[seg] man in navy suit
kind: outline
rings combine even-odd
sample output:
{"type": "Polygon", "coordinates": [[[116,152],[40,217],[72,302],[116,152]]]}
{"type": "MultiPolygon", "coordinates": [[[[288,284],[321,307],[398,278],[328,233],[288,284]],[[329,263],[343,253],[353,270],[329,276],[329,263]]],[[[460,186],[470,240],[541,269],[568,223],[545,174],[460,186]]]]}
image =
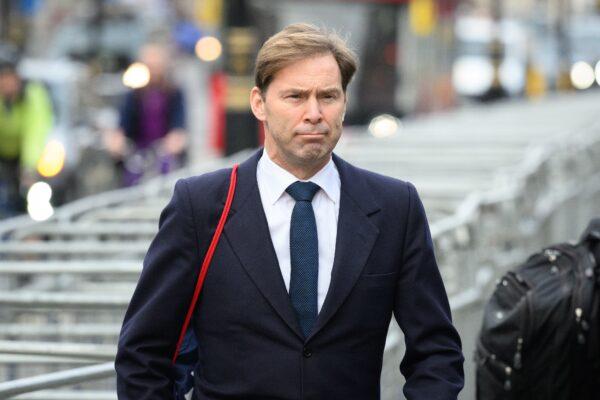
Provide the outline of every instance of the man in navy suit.
{"type": "MultiPolygon", "coordinates": [[[[399,368],[406,379],[404,394],[411,400],[455,400],[463,385],[461,341],[452,324],[447,297],[434,256],[432,242],[423,206],[412,184],[356,168],[332,153],[340,136],[346,104],[346,89],[356,69],[356,57],[338,37],[306,24],[292,25],[270,38],[259,51],[256,64],[256,85],[250,93],[252,111],[265,127],[265,148],[240,165],[236,192],[232,208],[211,265],[191,324],[199,343],[194,395],[198,399],[257,399],[371,400],[380,398],[380,378],[385,341],[392,313],[405,334],[406,354],[399,368]]],[[[119,400],[172,399],[173,375],[171,359],[199,271],[199,266],[215,230],[226,197],[230,170],[222,170],[177,182],[172,199],[160,216],[160,229],[145,258],[143,271],[123,323],[116,363],[119,400]]]]}

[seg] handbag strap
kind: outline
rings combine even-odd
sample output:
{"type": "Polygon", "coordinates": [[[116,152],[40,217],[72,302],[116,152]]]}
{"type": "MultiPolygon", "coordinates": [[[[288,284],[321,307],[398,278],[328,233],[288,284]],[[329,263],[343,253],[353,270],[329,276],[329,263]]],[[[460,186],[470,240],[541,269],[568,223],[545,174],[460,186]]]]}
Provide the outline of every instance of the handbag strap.
{"type": "Polygon", "coordinates": [[[172,359],[172,364],[175,364],[188,327],[203,285],[204,281],[206,275],[215,250],[227,219],[234,196],[237,178],[237,172],[238,166],[236,163],[232,169],[229,188],[225,205],[223,210],[215,232],[212,238],[210,245],[204,258],[196,284],[192,299],[189,306],[178,340],[172,359]]]}

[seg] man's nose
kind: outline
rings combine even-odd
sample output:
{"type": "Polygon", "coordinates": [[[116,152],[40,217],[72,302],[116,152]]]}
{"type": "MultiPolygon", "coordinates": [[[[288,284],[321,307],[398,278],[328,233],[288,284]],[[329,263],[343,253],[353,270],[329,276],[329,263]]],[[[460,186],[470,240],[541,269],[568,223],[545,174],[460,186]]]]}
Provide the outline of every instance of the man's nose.
{"type": "Polygon", "coordinates": [[[314,124],[321,122],[322,118],[321,110],[320,105],[317,99],[311,96],[306,103],[305,115],[304,116],[304,121],[309,123],[314,124]]]}

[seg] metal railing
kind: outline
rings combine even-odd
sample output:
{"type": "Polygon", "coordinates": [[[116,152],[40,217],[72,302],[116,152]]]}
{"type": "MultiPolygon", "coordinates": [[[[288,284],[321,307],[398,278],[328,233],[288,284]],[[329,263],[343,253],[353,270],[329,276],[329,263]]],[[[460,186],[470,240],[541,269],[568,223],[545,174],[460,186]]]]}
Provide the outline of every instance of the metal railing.
{"type": "MultiPolygon", "coordinates": [[[[92,380],[105,378],[113,376],[114,372],[114,363],[111,362],[102,364],[77,368],[70,370],[50,373],[34,377],[20,379],[8,382],[0,383],[0,398],[7,398],[24,393],[28,393],[43,389],[46,389],[84,382],[92,380]]],[[[84,400],[80,396],[79,399],[84,400]]]]}

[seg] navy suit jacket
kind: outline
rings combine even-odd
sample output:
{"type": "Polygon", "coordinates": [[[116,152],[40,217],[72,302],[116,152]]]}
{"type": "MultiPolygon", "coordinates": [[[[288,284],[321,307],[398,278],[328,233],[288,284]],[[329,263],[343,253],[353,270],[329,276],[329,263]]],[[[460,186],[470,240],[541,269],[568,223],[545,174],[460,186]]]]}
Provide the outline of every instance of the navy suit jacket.
{"type": "MultiPolygon", "coordinates": [[[[406,378],[404,393],[411,400],[456,400],[463,385],[463,360],[460,339],[452,324],[447,297],[434,256],[432,242],[423,206],[412,184],[356,168],[333,155],[342,182],[336,248],[330,287],[312,333],[307,338],[303,337],[281,275],[258,190],[256,172],[260,151],[239,166],[237,190],[230,214],[207,276],[192,324],[199,342],[199,366],[195,372],[195,395],[197,399],[370,400],[380,398],[380,379],[386,334],[393,313],[405,335],[406,354],[399,368],[406,378]]],[[[159,230],[146,255],[142,274],[126,314],[120,337],[116,365],[119,400],[171,399],[173,390],[171,359],[192,294],[202,260],[213,234],[224,204],[231,170],[221,170],[177,182],[172,199],[161,214],[159,230]]]]}

